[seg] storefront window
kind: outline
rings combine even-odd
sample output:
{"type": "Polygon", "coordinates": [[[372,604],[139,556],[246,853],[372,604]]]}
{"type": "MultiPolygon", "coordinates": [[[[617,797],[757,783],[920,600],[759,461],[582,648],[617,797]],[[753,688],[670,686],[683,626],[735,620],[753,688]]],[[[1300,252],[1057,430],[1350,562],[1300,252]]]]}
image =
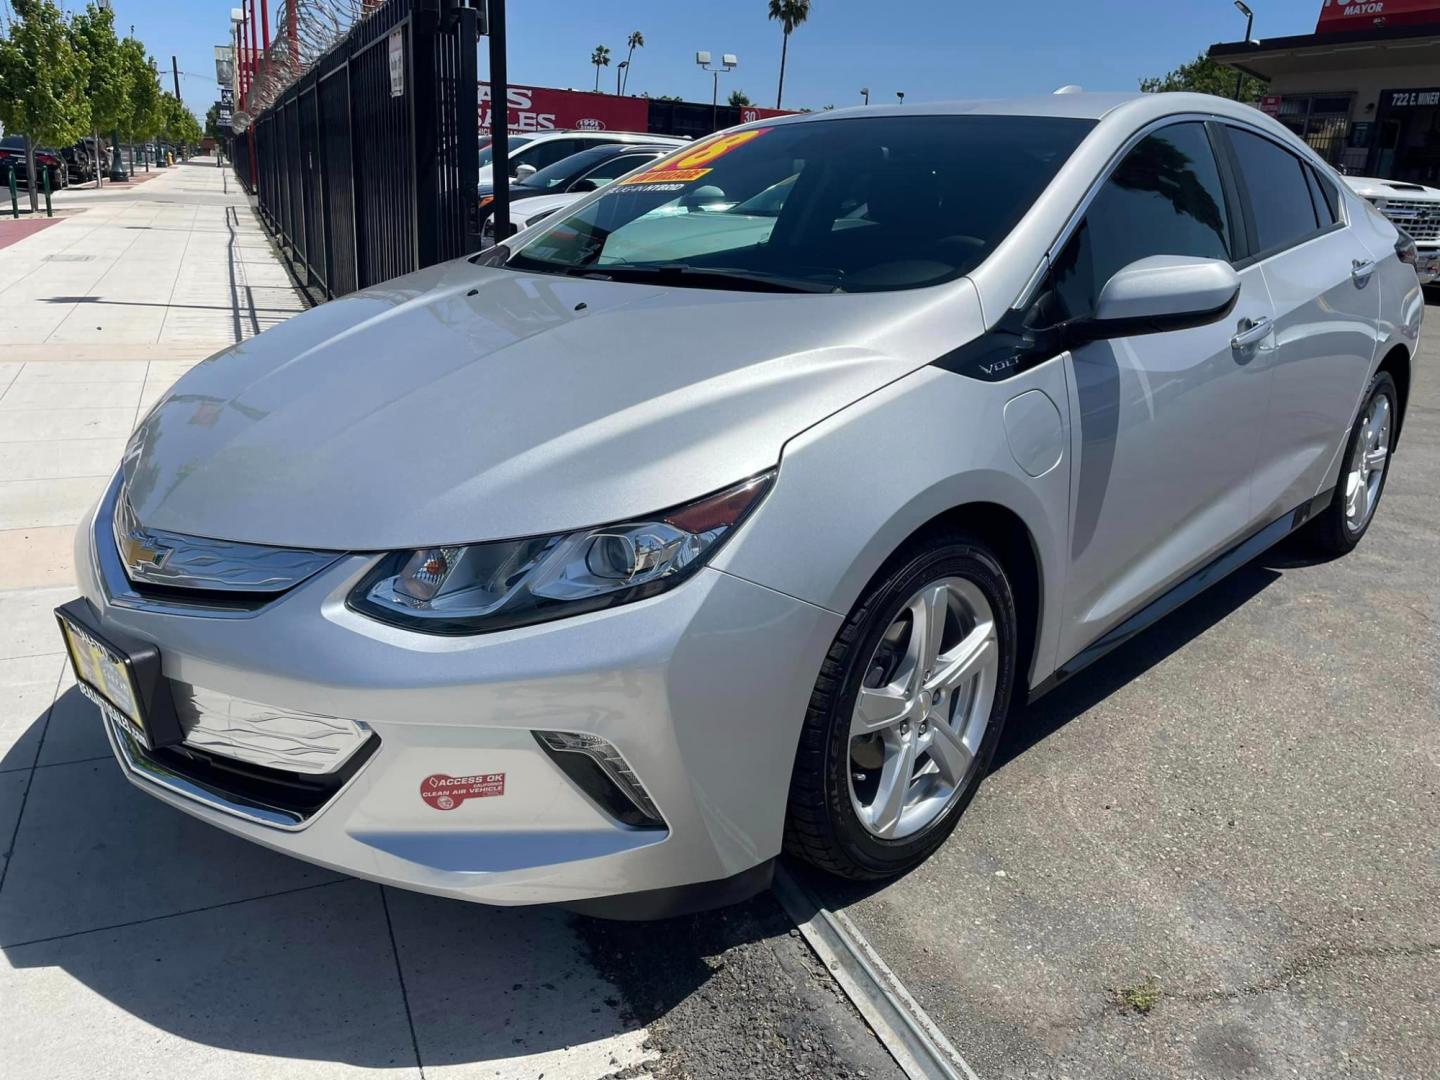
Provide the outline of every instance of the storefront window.
{"type": "Polygon", "coordinates": [[[1278,120],[1312,147],[1325,160],[1337,166],[1342,164],[1342,155],[1347,142],[1351,104],[1351,95],[1285,95],[1281,100],[1278,120]]]}

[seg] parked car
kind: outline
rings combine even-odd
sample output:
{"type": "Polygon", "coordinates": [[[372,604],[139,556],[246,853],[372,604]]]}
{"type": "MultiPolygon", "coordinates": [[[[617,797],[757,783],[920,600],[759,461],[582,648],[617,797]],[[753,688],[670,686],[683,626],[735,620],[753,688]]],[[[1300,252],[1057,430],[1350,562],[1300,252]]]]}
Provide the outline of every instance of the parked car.
{"type": "Polygon", "coordinates": [[[1440,277],[1440,189],[1420,184],[1379,178],[1347,176],[1345,180],[1352,190],[1366,199],[1381,213],[1415,241],[1419,255],[1417,268],[1422,284],[1430,284],[1440,277]]]}
{"type": "MultiPolygon", "coordinates": [[[[25,155],[25,140],[23,135],[8,135],[0,139],[0,172],[13,167],[17,182],[27,181],[28,177],[28,167],[25,155]]],[[[48,173],[52,190],[68,187],[69,181],[68,167],[59,152],[53,149],[36,147],[34,151],[35,161],[40,177],[48,173]]]]}
{"type": "MultiPolygon", "coordinates": [[[[686,144],[685,139],[634,132],[604,131],[553,130],[534,134],[510,135],[507,145],[510,155],[508,165],[509,176],[522,179],[580,151],[600,145],[623,143],[677,147],[686,144]]],[[[491,160],[492,148],[488,143],[481,151],[477,194],[483,196],[493,191],[491,160]]]]}
{"type": "MultiPolygon", "coordinates": [[[[510,188],[510,197],[512,204],[543,197],[555,208],[651,162],[676,148],[671,145],[651,145],[619,143],[601,145],[581,151],[533,173],[529,173],[510,188]],[[555,204],[554,199],[567,195],[572,197],[555,204]]],[[[492,195],[481,196],[482,234],[488,243],[493,240],[494,232],[493,220],[489,212],[492,195]]],[[[517,213],[525,213],[522,209],[511,213],[512,225],[516,220],[517,213]]]]}
{"type": "Polygon", "coordinates": [[[1325,556],[1350,552],[1370,528],[1401,436],[1423,309],[1414,246],[1286,128],[1248,106],[1200,94],[1073,95],[1034,99],[878,107],[778,118],[727,131],[584,199],[508,242],[318,306],[191,369],[143,419],[101,501],[78,528],[74,563],[83,595],[57,612],[82,691],[97,702],[123,773],[144,791],[224,830],[328,867],[400,887],[502,905],[563,903],[595,914],[647,916],[732,902],[762,888],[781,849],[847,878],[881,878],[916,866],[953,830],[984,776],[1013,706],[1045,693],[1295,530],[1325,556]]]}

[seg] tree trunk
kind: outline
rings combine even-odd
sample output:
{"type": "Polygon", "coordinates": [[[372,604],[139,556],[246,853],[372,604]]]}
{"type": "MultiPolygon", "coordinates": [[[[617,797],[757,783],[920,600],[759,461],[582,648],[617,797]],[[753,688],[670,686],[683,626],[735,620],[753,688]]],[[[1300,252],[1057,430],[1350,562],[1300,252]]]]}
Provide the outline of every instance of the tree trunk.
{"type": "Polygon", "coordinates": [[[29,195],[31,212],[38,213],[39,205],[37,186],[35,148],[33,140],[27,135],[25,139],[25,151],[27,175],[27,187],[29,195]]]}
{"type": "Polygon", "coordinates": [[[782,57],[779,75],[779,83],[777,89],[777,99],[776,110],[782,109],[783,89],[783,85],[787,54],[788,50],[788,43],[789,31],[785,30],[782,42],[782,57]]]}
{"type": "Polygon", "coordinates": [[[595,63],[596,71],[594,90],[598,93],[599,89],[600,65],[595,63]]]}

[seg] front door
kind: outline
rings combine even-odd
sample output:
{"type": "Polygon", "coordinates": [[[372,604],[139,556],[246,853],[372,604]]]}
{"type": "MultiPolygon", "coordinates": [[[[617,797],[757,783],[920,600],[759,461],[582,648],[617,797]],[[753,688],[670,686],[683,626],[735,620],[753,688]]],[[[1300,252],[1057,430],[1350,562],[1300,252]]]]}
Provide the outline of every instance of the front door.
{"type": "MultiPolygon", "coordinates": [[[[1237,540],[1250,526],[1250,481],[1265,404],[1266,365],[1273,340],[1266,328],[1274,313],[1259,268],[1241,269],[1242,292],[1231,314],[1216,322],[1187,330],[1094,342],[1077,349],[1069,356],[1074,440],[1069,581],[1059,655],[1068,658],[1237,540]]],[[[1116,168],[1089,206],[1082,224],[1056,260],[1048,287],[1057,318],[1088,315],[1108,277],[1133,261],[1158,254],[1231,259],[1239,241],[1205,124],[1185,121],[1159,129],[1138,143],[1116,168]]]]}

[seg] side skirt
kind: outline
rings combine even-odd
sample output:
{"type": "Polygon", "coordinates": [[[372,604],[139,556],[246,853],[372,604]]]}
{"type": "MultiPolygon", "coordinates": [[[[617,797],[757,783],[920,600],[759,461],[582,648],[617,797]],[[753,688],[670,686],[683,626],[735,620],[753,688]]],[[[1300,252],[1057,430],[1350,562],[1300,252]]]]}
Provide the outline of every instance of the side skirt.
{"type": "Polygon", "coordinates": [[[1026,702],[1035,701],[1093,663],[1128,641],[1282,540],[1327,507],[1333,498],[1334,488],[1330,488],[1254,532],[1109,631],[1068,661],[1030,691],[1026,702]]]}

